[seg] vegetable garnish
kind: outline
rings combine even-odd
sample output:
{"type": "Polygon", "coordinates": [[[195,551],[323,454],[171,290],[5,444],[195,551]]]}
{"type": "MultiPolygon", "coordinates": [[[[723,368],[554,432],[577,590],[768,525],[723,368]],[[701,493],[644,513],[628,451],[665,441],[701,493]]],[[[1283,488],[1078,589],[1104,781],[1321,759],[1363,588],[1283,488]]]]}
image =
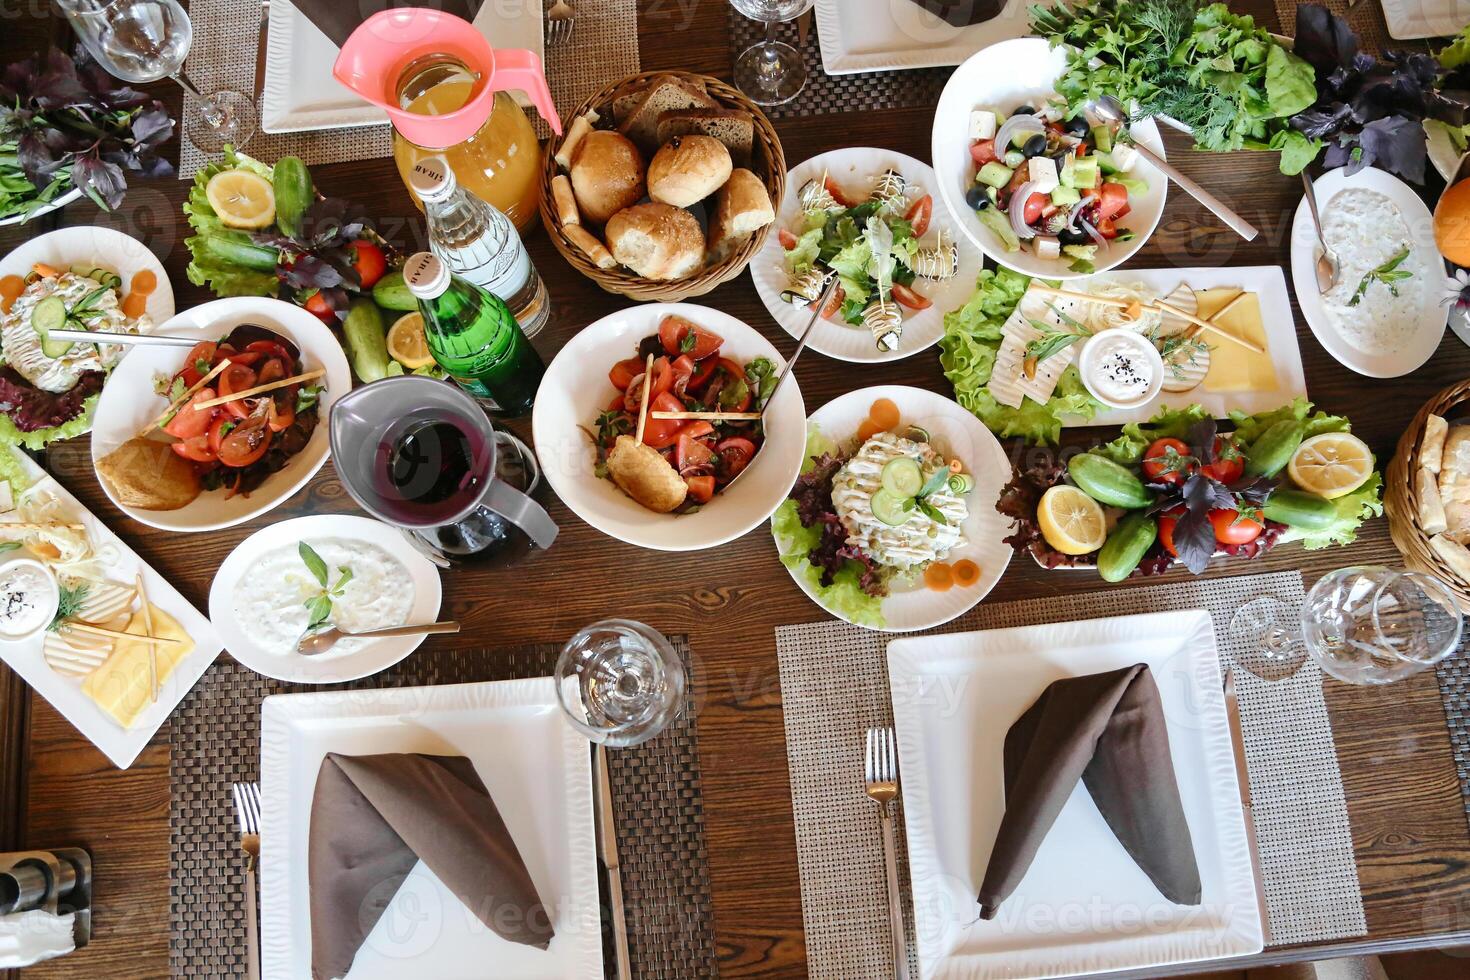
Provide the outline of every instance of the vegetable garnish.
{"type": "Polygon", "coordinates": [[[339,576],[334,584],[329,584],[329,569],[325,562],[310,545],[303,541],[298,543],[298,551],[303,562],[319,584],[321,588],[302,603],[309,611],[308,630],[314,630],[326,622],[332,611],[334,598],[343,597],[345,586],[353,579],[353,570],[348,566],[338,566],[339,576]]]}
{"type": "Polygon", "coordinates": [[[1349,301],[1348,306],[1355,306],[1359,304],[1370,286],[1375,282],[1384,284],[1395,298],[1399,295],[1397,283],[1412,278],[1414,273],[1410,270],[1405,270],[1398,268],[1410,255],[1410,248],[1406,246],[1386,262],[1368,271],[1362,278],[1349,301]]]}

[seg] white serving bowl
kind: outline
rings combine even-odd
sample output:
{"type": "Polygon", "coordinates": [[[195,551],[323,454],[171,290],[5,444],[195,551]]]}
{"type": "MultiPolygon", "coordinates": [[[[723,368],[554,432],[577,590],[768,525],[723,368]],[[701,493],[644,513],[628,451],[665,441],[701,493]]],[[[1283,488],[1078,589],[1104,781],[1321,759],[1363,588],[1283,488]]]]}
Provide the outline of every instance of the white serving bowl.
{"type": "MultiPolygon", "coordinates": [[[[935,113],[932,143],[932,161],[937,177],[937,193],[951,215],[972,242],[997,263],[1029,276],[1051,279],[1075,279],[1087,274],[1070,270],[1068,257],[1046,258],[1025,250],[1007,251],[1000,237],[982,223],[964,199],[977,171],[970,154],[969,115],[976,108],[992,108],[1008,114],[1019,104],[1040,104],[1055,94],[1054,82],[1066,68],[1066,51],[1061,48],[1052,49],[1044,38],[1018,38],[995,43],[975,53],[955,71],[942,93],[935,113]]],[[[1129,196],[1130,212],[1117,225],[1134,233],[1132,241],[1114,242],[1094,260],[1096,273],[1112,269],[1129,260],[1151,236],[1162,217],[1167,189],[1166,177],[1141,158],[1131,173],[1148,181],[1147,193],[1129,196]]],[[[1164,147],[1155,122],[1145,119],[1130,126],[1133,139],[1164,157],[1164,147]]]]}
{"type": "MultiPolygon", "coordinates": [[[[254,323],[280,334],[298,346],[304,370],[325,369],[326,375],[315,383],[326,384],[318,402],[319,422],[306,447],[247,497],[238,495],[227,500],[225,491],[206,491],[188,505],[176,510],[145,511],[119,502],[106,480],[98,480],[113,503],[135,520],[160,529],[187,532],[215,530],[243,523],[276,507],[305,485],[329,457],[328,415],[333,402],[351,388],[351,375],[343,349],[329,328],[309,312],[283,301],[264,297],[236,297],[207,302],[176,315],[156,328],[156,334],[218,340],[242,323],[254,323]]],[[[95,410],[90,453],[94,464],[138,433],[168,407],[168,400],[154,391],[155,378],[175,374],[189,352],[182,347],[135,347],[110,375],[95,410]]]]}
{"type": "Polygon", "coordinates": [[[641,339],[657,332],[658,323],[669,314],[682,316],[724,338],[721,355],[742,364],[766,356],[783,372],[786,364],[776,348],[755,329],[725,313],[693,303],[651,303],[619,311],[588,325],[562,348],[548,368],[537,394],[532,427],[536,453],[546,479],[562,501],[584,521],[614,538],[646,548],[668,551],[699,551],[740,537],[767,519],[786,498],[801,468],[806,438],[805,408],[795,377],[781,386],[764,417],[766,440],[744,474],[696,512],[682,515],[658,514],[639,505],[608,480],[595,475],[596,450],[587,432],[617,393],[607,376],[614,363],[633,356],[641,339]]]}

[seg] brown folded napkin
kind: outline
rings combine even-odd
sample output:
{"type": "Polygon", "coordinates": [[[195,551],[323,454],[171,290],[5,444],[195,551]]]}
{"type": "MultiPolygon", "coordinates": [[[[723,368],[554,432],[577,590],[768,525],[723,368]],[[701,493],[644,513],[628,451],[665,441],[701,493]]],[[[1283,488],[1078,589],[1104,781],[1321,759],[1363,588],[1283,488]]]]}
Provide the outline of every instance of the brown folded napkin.
{"type": "MultiPolygon", "coordinates": [[[[357,27],[369,17],[385,9],[410,5],[389,0],[291,0],[294,6],[310,20],[334,43],[340,47],[357,27]]],[[[482,0],[424,0],[413,6],[432,7],[472,22],[482,0]]]]}
{"type": "Polygon", "coordinates": [[[1004,743],[1005,810],[979,894],[982,918],[990,919],[1019,884],[1080,777],[1120,843],[1171,903],[1196,906],[1201,901],[1201,884],[1191,836],[1178,791],[1158,689],[1146,664],[1138,664],[1128,668],[1053,682],[1011,727],[1004,743]]]}
{"type": "Polygon", "coordinates": [[[932,14],[941,18],[956,27],[962,27],[977,24],[997,17],[1005,7],[1007,0],[910,0],[932,14]]]}
{"type": "Polygon", "coordinates": [[[308,862],[313,980],[328,980],[346,975],[359,948],[419,858],[489,928],[509,940],[546,949],[553,935],[550,918],[491,797],[469,761],[463,757],[399,754],[348,756],[328,752],[319,769],[311,810],[308,862]]]}

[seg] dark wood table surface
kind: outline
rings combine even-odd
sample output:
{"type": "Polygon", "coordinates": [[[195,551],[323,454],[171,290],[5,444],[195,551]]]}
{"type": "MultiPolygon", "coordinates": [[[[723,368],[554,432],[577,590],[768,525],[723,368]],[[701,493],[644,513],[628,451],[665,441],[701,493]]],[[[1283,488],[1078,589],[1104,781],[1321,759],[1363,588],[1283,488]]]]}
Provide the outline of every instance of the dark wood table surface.
{"type": "MultiPolygon", "coordinates": [[[[708,846],[721,969],[728,976],[803,976],[806,968],[774,628],[824,619],[779,564],[766,526],[714,551],[677,555],[640,550],[596,532],[553,501],[562,534],[554,548],[509,571],[445,573],[445,611],[468,626],[452,643],[497,646],[562,640],[587,622],[617,613],[690,637],[699,662],[699,727],[708,846]]],[[[49,705],[0,667],[3,718],[0,844],[27,846],[85,845],[97,864],[95,939],[85,951],[26,970],[26,977],[166,977],[169,935],[168,746],[162,730],[130,770],[118,770],[49,705]]],[[[1381,690],[1326,685],[1367,913],[1368,936],[1332,949],[1394,949],[1470,942],[1470,835],[1434,674],[1428,673],[1381,690]]],[[[1285,265],[1300,182],[1279,174],[1274,154],[1192,154],[1179,134],[1166,133],[1171,159],[1262,229],[1257,241],[1244,243],[1185,195],[1171,191],[1164,221],[1133,263],[1138,266],[1285,265]]],[[[160,533],[128,520],[106,501],[90,465],[86,438],[44,452],[45,467],[202,610],[215,569],[238,541],[271,522],[309,513],[354,511],[329,463],[305,490],[260,520],[225,531],[191,535],[160,533]]],[[[1427,397],[1470,374],[1470,349],[1448,332],[1435,357],[1410,377],[1380,382],[1354,375],[1324,352],[1295,310],[1308,389],[1321,408],[1353,416],[1354,428],[1386,462],[1401,431],[1427,397]]],[[[188,183],[171,179],[135,183],[119,213],[103,214],[84,201],[39,224],[0,230],[0,246],[8,249],[50,226],[99,222],[138,236],[157,252],[172,276],[179,309],[211,298],[184,278],[186,226],[179,208],[188,183]]],[[[731,61],[723,2],[643,4],[641,31],[644,68],[677,67],[729,77],[731,61]]],[[[886,147],[928,159],[932,109],[917,108],[801,118],[777,123],[789,163],[848,144],[886,147]]],[[[397,246],[411,250],[424,246],[424,226],[388,159],[313,167],[319,188],[366,204],[397,246]]],[[[548,360],[580,327],[627,304],[569,270],[539,231],[527,243],[554,297],[554,320],[535,344],[548,360]]],[[[809,409],[854,388],[883,383],[913,384],[950,394],[933,350],[886,366],[856,367],[809,352],[797,373],[809,409]]],[[[1206,574],[1222,576],[1298,568],[1308,581],[1345,564],[1397,561],[1384,520],[1376,520],[1349,549],[1309,552],[1287,546],[1252,564],[1218,564],[1206,574]]],[[[998,601],[1107,587],[1093,576],[1049,573],[1017,560],[988,599],[998,601]]],[[[769,317],[745,275],[699,300],[758,326],[788,357],[795,345],[769,317]]],[[[8,62],[64,33],[41,2],[26,16],[5,20],[0,53],[8,62]]],[[[1270,951],[1276,960],[1328,955],[1321,946],[1270,951]]],[[[1242,6],[1274,28],[1277,17],[1264,0],[1242,6]]],[[[157,89],[177,109],[177,92],[157,89]]]]}

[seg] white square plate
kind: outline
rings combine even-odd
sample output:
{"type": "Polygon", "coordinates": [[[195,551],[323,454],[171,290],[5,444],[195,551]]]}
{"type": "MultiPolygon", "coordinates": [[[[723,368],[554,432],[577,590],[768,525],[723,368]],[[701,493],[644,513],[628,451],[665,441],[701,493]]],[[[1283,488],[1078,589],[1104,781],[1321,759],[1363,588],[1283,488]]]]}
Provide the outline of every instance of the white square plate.
{"type": "Polygon", "coordinates": [[[261,733],[262,821],[261,888],[262,977],[266,980],[309,980],[311,943],[307,858],[311,806],[320,763],[328,752],[352,755],[417,752],[466,756],[491,794],[545,906],[552,912],[555,935],[547,951],[507,941],[488,929],[420,862],[404,881],[358,953],[347,980],[402,980],[406,977],[471,980],[495,977],[519,980],[601,980],[603,973],[589,746],[562,717],[550,677],[418,688],[346,691],[272,696],[263,702],[261,733]]]}
{"type": "Polygon", "coordinates": [[[1403,40],[1433,37],[1448,37],[1456,34],[1470,22],[1470,0],[1383,0],[1382,5],[1389,34],[1393,39],[1403,40]]]}
{"type": "MultiPolygon", "coordinates": [[[[346,88],[332,76],[332,68],[340,49],[288,0],[273,0],[269,6],[264,73],[260,98],[261,129],[269,134],[388,123],[387,115],[346,88]]],[[[544,60],[542,0],[484,0],[473,23],[497,48],[526,48],[544,60]]],[[[522,105],[528,104],[524,93],[512,93],[522,105]]]]}
{"type": "Polygon", "coordinates": [[[1195,610],[897,640],[888,647],[921,977],[1026,980],[1160,966],[1255,953],[1263,949],[1263,934],[1211,619],[1207,611],[1195,610]],[[1002,747],[1009,728],[1053,680],[1123,668],[1140,662],[1149,664],[1162,698],[1179,789],[1204,887],[1201,907],[1189,908],[1168,903],[1120,845],[1081,782],[1065,805],[1020,885],[992,921],[978,921],[976,898],[1004,810],[1002,747]]]}
{"type": "Polygon", "coordinates": [[[1009,0],[999,16],[979,24],[958,28],[935,16],[910,0],[816,0],[815,13],[824,71],[829,75],[938,66],[958,65],[981,48],[1001,40],[1025,36],[1030,33],[1027,11],[1030,0],[1009,0]]]}
{"type": "Polygon", "coordinates": [[[0,640],[0,657],[97,747],[119,768],[128,768],[223,648],[211,623],[161,576],[26,454],[15,448],[0,447],[0,452],[11,453],[33,480],[33,487],[57,496],[66,512],[85,524],[95,546],[112,549],[118,558],[105,569],[108,580],[126,585],[132,583],[137,572],[142,574],[150,602],[173,617],[195,642],[195,648],[159,686],[159,699],[144,710],[133,727],[125,730],[82,691],[82,679],[60,675],[48,666],[43,657],[43,638],[39,636],[24,640],[0,640]]]}

